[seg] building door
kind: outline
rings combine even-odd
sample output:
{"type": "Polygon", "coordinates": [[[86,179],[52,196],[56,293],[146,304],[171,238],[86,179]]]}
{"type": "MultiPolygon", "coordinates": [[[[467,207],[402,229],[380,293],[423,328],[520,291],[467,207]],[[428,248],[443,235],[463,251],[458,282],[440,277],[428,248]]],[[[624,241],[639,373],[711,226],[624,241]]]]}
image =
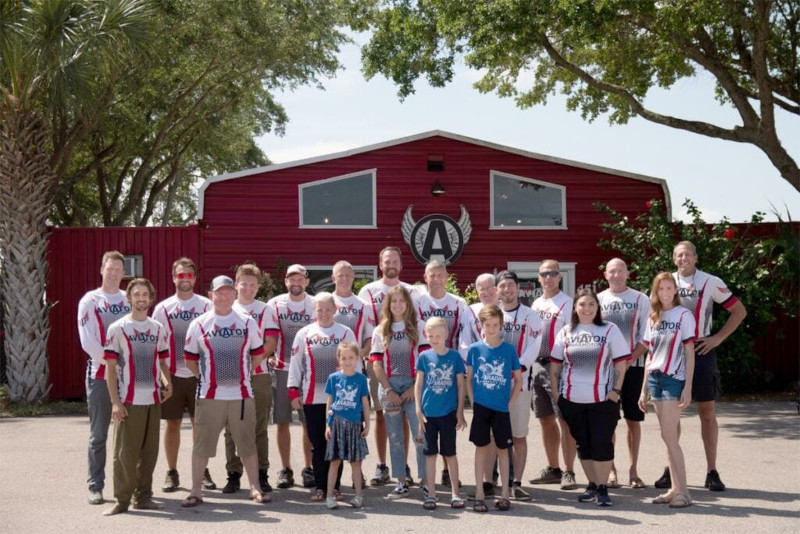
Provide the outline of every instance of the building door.
{"type": "MultiPolygon", "coordinates": [[[[529,306],[542,294],[542,290],[538,280],[538,270],[541,262],[507,262],[507,269],[516,273],[519,280],[519,298],[522,303],[529,306]]],[[[563,292],[570,296],[574,295],[575,289],[575,276],[576,262],[559,262],[560,271],[562,275],[561,285],[560,286],[563,292]]]]}

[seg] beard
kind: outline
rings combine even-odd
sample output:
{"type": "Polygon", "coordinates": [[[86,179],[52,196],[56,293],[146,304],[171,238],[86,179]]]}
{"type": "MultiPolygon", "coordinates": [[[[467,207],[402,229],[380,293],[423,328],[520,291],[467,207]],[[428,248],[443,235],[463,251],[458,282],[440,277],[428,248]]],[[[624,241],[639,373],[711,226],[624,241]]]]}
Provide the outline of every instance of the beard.
{"type": "Polygon", "coordinates": [[[303,287],[297,286],[291,286],[289,289],[289,293],[294,296],[300,296],[304,291],[303,287]]]}
{"type": "Polygon", "coordinates": [[[395,268],[388,268],[387,270],[383,272],[384,277],[388,279],[394,279],[398,277],[399,275],[399,270],[395,268]]]}

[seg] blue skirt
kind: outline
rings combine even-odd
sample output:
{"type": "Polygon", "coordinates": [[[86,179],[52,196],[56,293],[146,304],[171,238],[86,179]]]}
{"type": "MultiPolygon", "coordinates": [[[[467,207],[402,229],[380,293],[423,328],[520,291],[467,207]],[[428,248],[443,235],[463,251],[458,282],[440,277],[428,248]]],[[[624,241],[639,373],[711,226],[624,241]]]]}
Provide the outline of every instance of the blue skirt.
{"type": "Polygon", "coordinates": [[[327,441],[325,456],[325,461],[336,460],[341,460],[351,462],[360,462],[368,455],[368,448],[366,439],[361,437],[362,427],[362,423],[348,420],[335,414],[333,422],[331,426],[331,439],[327,441]]]}

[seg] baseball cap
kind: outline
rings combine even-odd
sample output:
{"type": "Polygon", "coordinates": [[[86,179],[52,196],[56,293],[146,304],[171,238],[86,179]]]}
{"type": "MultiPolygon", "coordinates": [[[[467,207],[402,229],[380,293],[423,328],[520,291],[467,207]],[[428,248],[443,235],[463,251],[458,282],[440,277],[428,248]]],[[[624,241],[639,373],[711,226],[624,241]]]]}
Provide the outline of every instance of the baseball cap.
{"type": "Polygon", "coordinates": [[[221,288],[226,286],[235,289],[235,285],[233,281],[229,276],[221,275],[216,277],[212,280],[211,287],[210,291],[215,291],[221,288]]]}
{"type": "Polygon", "coordinates": [[[509,279],[513,281],[515,284],[519,284],[517,274],[511,271],[506,270],[499,272],[496,276],[496,284],[503,280],[509,279]]]}
{"type": "Polygon", "coordinates": [[[293,274],[300,274],[307,278],[308,276],[306,268],[302,265],[298,264],[291,264],[287,269],[286,273],[286,277],[287,277],[293,274]]]}

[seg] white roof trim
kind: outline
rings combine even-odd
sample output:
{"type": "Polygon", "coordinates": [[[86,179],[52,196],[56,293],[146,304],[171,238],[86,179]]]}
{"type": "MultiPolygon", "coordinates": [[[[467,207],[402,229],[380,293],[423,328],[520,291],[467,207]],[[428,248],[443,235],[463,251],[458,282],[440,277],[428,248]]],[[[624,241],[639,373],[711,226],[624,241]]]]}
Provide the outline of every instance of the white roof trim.
{"type": "Polygon", "coordinates": [[[437,136],[485,147],[526,157],[593,171],[657,184],[661,186],[665,193],[667,217],[672,220],[671,200],[668,185],[665,179],[565,159],[523,150],[440,130],[430,131],[330,154],[319,156],[219,175],[206,179],[200,187],[198,193],[198,220],[202,220],[204,215],[204,194],[208,186],[214,183],[306,165],[321,162],[338,159],[437,136]]]}

